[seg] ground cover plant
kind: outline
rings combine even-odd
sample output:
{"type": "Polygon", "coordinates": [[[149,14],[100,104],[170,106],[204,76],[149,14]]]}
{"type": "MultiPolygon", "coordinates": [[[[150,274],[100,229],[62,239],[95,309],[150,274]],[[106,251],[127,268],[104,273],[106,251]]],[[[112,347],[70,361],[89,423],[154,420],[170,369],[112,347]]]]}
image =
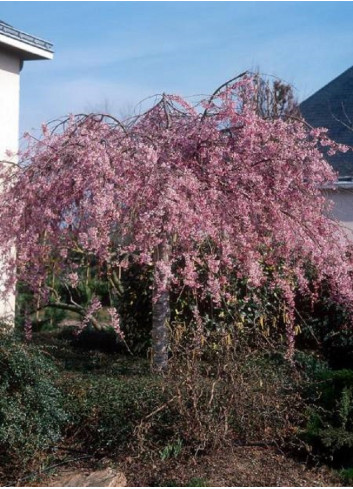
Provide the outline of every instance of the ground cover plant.
{"type": "Polygon", "coordinates": [[[14,471],[21,475],[23,470],[31,470],[39,465],[42,453],[61,439],[62,431],[69,418],[68,412],[64,408],[64,398],[62,392],[55,383],[59,373],[51,360],[40,352],[34,347],[29,347],[6,335],[1,337],[0,352],[0,362],[1,366],[0,381],[0,458],[1,462],[0,477],[5,478],[14,471]]]}

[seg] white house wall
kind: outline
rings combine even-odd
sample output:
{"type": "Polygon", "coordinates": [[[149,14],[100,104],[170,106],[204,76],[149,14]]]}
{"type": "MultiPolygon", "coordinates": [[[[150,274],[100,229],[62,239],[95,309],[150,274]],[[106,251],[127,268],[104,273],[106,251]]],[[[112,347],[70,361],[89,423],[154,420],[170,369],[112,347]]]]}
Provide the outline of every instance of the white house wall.
{"type": "Polygon", "coordinates": [[[2,159],[8,159],[5,153],[7,149],[17,151],[18,145],[19,113],[19,104],[20,82],[19,71],[20,73],[20,59],[4,52],[0,52],[0,134],[0,155],[2,159]]]}
{"type": "MultiPolygon", "coordinates": [[[[13,53],[9,54],[5,51],[0,51],[0,144],[0,160],[9,160],[9,156],[5,152],[9,150],[16,153],[18,148],[19,112],[20,74],[20,61],[19,57],[14,56],[13,53]]],[[[0,301],[0,318],[6,317],[12,319],[15,311],[15,297],[13,294],[6,303],[0,301]]],[[[0,288],[4,278],[0,277],[0,288]]],[[[16,157],[12,157],[12,161],[16,162],[16,157]]]]}
{"type": "Polygon", "coordinates": [[[350,188],[339,188],[335,190],[324,190],[327,197],[334,202],[334,206],[332,210],[333,216],[340,221],[347,234],[349,238],[353,241],[353,186],[350,188]]]}

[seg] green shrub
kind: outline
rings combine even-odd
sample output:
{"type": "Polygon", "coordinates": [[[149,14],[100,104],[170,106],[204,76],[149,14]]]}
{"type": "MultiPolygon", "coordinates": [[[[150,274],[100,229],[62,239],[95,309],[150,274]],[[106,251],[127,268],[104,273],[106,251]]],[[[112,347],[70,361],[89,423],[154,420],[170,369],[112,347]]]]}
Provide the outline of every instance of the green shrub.
{"type": "Polygon", "coordinates": [[[339,474],[344,484],[348,485],[353,483],[353,468],[346,468],[348,469],[343,469],[339,471],[339,474]]]}
{"type": "Polygon", "coordinates": [[[325,337],[323,343],[324,354],[332,368],[337,369],[343,369],[350,368],[353,364],[353,335],[351,327],[348,327],[330,331],[325,337]]]}
{"type": "Polygon", "coordinates": [[[328,297],[327,291],[324,285],[319,294],[319,298],[314,306],[306,296],[298,296],[297,300],[298,324],[301,324],[301,331],[296,340],[297,347],[301,349],[311,350],[315,350],[324,356],[330,367],[336,370],[341,369],[350,368],[353,364],[353,337],[349,311],[341,305],[334,302],[328,297]]]}
{"type": "Polygon", "coordinates": [[[318,373],[309,386],[308,393],[308,401],[310,405],[308,421],[306,428],[303,434],[303,439],[313,447],[313,452],[318,456],[330,462],[336,467],[345,466],[350,466],[353,462],[353,370],[346,369],[334,371],[327,369],[318,373]]]}
{"type": "Polygon", "coordinates": [[[63,427],[67,420],[67,415],[63,408],[63,399],[61,393],[55,385],[56,371],[51,361],[35,348],[31,348],[13,339],[1,338],[0,351],[0,464],[4,472],[16,467],[17,471],[21,471],[30,460],[34,459],[46,449],[60,439],[63,427]]]}
{"type": "MultiPolygon", "coordinates": [[[[167,399],[167,393],[162,389],[161,380],[150,377],[120,378],[101,376],[80,376],[62,378],[61,383],[65,395],[67,407],[71,414],[71,421],[68,432],[68,436],[74,436],[76,441],[96,452],[111,454],[125,448],[129,445],[137,445],[140,440],[135,431],[140,424],[147,418],[149,414],[164,404],[167,399]]],[[[168,409],[163,409],[152,419],[153,425],[151,430],[151,423],[147,423],[149,430],[149,440],[153,439],[163,443],[168,439],[172,419],[168,409]]]]}

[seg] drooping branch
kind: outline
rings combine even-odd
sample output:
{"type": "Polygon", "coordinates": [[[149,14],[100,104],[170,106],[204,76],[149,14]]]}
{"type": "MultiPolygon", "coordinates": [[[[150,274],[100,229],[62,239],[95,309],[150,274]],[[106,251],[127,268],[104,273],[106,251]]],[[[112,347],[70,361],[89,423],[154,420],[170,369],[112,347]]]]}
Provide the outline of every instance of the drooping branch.
{"type": "MultiPolygon", "coordinates": [[[[79,315],[83,319],[86,315],[86,309],[78,304],[69,304],[62,302],[51,302],[41,306],[31,313],[40,311],[44,309],[50,309],[48,308],[56,309],[73,312],[79,315]]],[[[94,316],[90,316],[89,321],[96,330],[100,331],[104,330],[106,326],[98,321],[94,316]]]]}
{"type": "Polygon", "coordinates": [[[228,80],[218,87],[212,94],[209,98],[207,102],[207,106],[202,115],[201,120],[202,122],[208,115],[208,107],[222,90],[239,79],[242,78],[250,72],[246,71],[228,80]]]}

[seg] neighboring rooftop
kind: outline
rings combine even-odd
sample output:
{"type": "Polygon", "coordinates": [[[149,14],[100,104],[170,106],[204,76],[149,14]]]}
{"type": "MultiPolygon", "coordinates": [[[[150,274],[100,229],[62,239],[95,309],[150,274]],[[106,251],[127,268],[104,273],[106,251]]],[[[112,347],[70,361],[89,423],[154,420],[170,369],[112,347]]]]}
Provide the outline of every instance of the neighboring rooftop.
{"type": "MultiPolygon", "coordinates": [[[[336,142],[353,146],[353,67],[351,67],[300,104],[302,114],[307,122],[314,127],[325,127],[329,130],[328,135],[336,142]]],[[[353,176],[353,150],[346,153],[340,153],[328,159],[334,168],[342,176],[353,176]]]]}
{"type": "Polygon", "coordinates": [[[37,37],[16,29],[4,21],[0,20],[0,45],[11,51],[17,51],[22,60],[49,59],[53,59],[53,45],[49,42],[37,37]]]}

